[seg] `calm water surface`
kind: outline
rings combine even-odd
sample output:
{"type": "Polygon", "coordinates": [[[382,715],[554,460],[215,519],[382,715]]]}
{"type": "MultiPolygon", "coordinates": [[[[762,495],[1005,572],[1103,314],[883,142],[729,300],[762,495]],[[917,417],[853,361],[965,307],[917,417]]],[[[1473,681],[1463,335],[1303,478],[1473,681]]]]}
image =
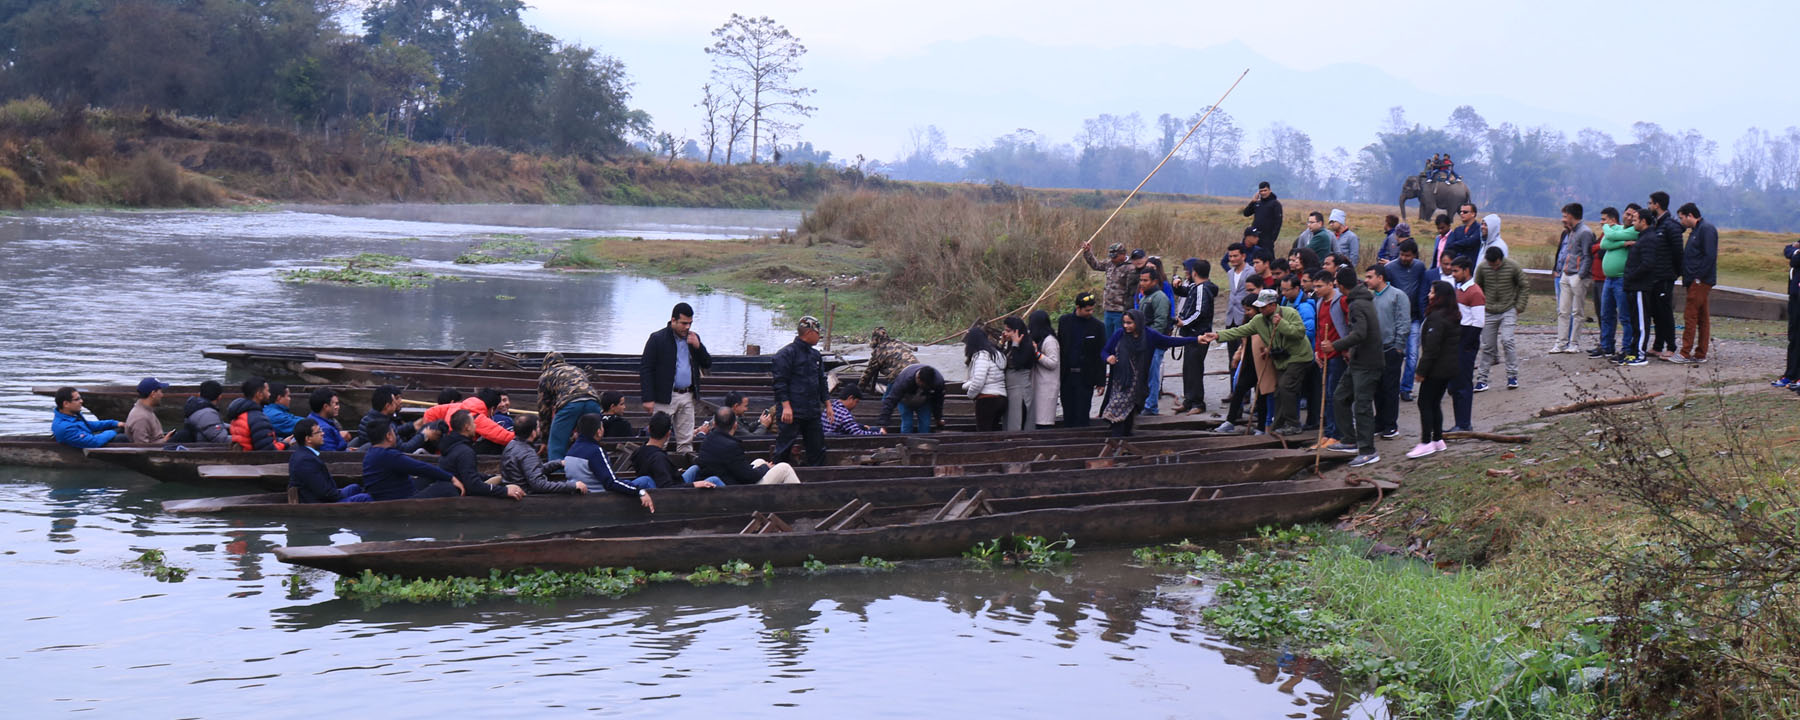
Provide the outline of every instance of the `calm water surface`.
{"type": "MultiPolygon", "coordinates": [[[[548,526],[413,523],[350,528],[164,515],[159,502],[204,492],[123,473],[0,469],[0,674],[8,679],[7,717],[347,717],[497,716],[1062,717],[1309,718],[1366,717],[1365,708],[1337,709],[1313,667],[1223,643],[1195,622],[1206,588],[1132,567],[1124,550],[1086,551],[1072,567],[1049,573],[976,570],[954,560],[905,564],[891,573],[846,569],[741,587],[664,583],[625,598],[368,607],[334,597],[330,574],[300,570],[301,590],[289,589],[296,570],[272,559],[276,545],[543,532],[548,526]],[[131,562],[149,548],[192,572],[182,583],[159,582],[131,562]]],[[[217,377],[223,366],[199,357],[199,349],[243,340],[316,344],[636,350],[677,298],[696,303],[699,330],[715,348],[786,341],[767,311],[726,296],[682,297],[659,282],[609,275],[552,276],[528,263],[455,269],[446,261],[493,233],[518,233],[545,243],[608,229],[575,213],[533,223],[522,217],[499,220],[410,209],[372,218],[315,210],[244,214],[187,212],[63,214],[0,218],[0,302],[9,311],[0,315],[0,432],[42,431],[48,423],[47,401],[29,394],[30,385],[127,381],[149,372],[177,382],[217,377]],[[283,284],[273,272],[363,250],[403,253],[438,271],[470,273],[472,279],[409,292],[283,284]]],[[[668,219],[668,232],[697,237],[729,236],[754,223],[733,217],[713,226],[682,210],[668,219]]]]}

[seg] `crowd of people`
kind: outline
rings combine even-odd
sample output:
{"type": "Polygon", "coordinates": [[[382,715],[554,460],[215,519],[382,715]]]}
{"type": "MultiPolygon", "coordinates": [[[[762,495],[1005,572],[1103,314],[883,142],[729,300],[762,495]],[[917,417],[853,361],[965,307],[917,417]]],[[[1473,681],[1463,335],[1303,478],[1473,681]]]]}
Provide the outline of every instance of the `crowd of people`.
{"type": "MultiPolygon", "coordinates": [[[[1079,247],[1087,266],[1105,274],[1100,295],[1083,291],[1055,322],[1045,309],[1003,319],[997,337],[979,323],[964,333],[963,354],[976,431],[1017,431],[1105,422],[1114,436],[1130,435],[1139,416],[1160,414],[1165,359],[1178,352],[1183,389],[1175,413],[1206,411],[1205,364],[1210,348],[1223,343],[1227,378],[1222,431],[1315,437],[1318,450],[1353,454],[1352,467],[1381,461],[1375,440],[1397,438],[1402,402],[1416,402],[1422,435],[1407,458],[1443,452],[1445,432],[1474,430],[1472,397],[1494,387],[1493,367],[1502,365],[1508,390],[1521,386],[1515,329],[1532,295],[1525,270],[1510,256],[1500,218],[1467,203],[1434,218],[1435,233],[1416,238],[1410,225],[1389,214],[1372,263],[1361,262],[1362,243],[1341,209],[1312,213],[1282,255],[1277,249],[1284,218],[1280,200],[1266,181],[1241,213],[1252,221],[1216,265],[1191,257],[1170,274],[1159,257],[1112,242],[1103,261],[1087,241],[1079,247]],[[1452,402],[1448,429],[1442,406],[1446,394],[1452,402]]],[[[712,362],[687,303],[679,303],[665,327],[649,335],[639,360],[639,401],[649,420],[639,431],[624,417],[626,398],[616,391],[596,392],[587,372],[554,352],[543,358],[536,411],[513,411],[508,393],[488,387],[470,397],[445,389],[420,418],[402,421],[403,390],[379,387],[360,423],[345,427],[337,392],[321,387],[305,397],[310,414],[296,414],[288,386],[256,377],[241,383],[241,396],[219,411],[220,384],[209,380],[187,404],[183,426],[165,433],[155,411],[168,384],[147,377],[136,387],[140,400],[125,421],[85,419],[77,389],[58,389],[52,434],[66,444],[229,442],[245,450],[292,450],[292,482],[304,502],[334,502],[470,495],[517,498],[527,493],[629,492],[653,509],[648,489],[798,482],[801,468],[824,464],[827,436],[934,432],[945,428],[946,375],[879,327],[872,333],[869,359],[857,381],[830,386],[819,349],[821,324],[810,316],[800,319],[794,340],[770,357],[772,404],[753,417],[749,398],[732,392],[702,424],[700,386],[712,362]],[[364,448],[362,482],[339,489],[318,453],[364,448]],[[636,438],[629,479],[615,472],[600,440],[636,438]],[[741,436],[774,435],[769,457],[749,460],[741,436]],[[880,395],[879,419],[866,425],[853,414],[863,399],[880,395]],[[475,457],[501,455],[500,475],[483,476],[475,457]],[[411,457],[422,450],[438,453],[436,466],[411,457]],[[695,455],[681,471],[669,453],[695,455]]],[[[1655,191],[1644,204],[1602,209],[1599,233],[1585,225],[1582,205],[1566,204],[1553,269],[1557,312],[1552,354],[1582,353],[1629,367],[1651,362],[1704,363],[1710,351],[1710,292],[1717,282],[1718,234],[1692,202],[1671,211],[1668,194],[1655,191]],[[1684,330],[1677,340],[1672,298],[1677,281],[1686,287],[1684,330]],[[1600,328],[1585,332],[1589,299],[1600,328]]],[[[1774,384],[1800,391],[1800,348],[1791,344],[1787,370],[1774,384]]],[[[1800,279],[1790,281],[1790,339],[1800,330],[1800,279]]],[[[1785,253],[1800,276],[1800,241],[1785,253]]]]}

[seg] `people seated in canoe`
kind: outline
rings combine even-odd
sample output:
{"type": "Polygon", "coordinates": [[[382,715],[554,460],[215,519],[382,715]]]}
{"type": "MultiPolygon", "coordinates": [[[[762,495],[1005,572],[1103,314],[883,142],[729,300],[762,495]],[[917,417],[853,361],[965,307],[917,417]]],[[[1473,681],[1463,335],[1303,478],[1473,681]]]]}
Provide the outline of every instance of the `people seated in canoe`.
{"type": "Polygon", "coordinates": [[[625,417],[626,409],[625,395],[615,391],[606,391],[601,394],[600,403],[602,410],[602,418],[606,437],[615,439],[632,437],[636,436],[637,432],[625,417]]]}
{"type": "Polygon", "coordinates": [[[540,421],[545,424],[548,461],[558,461],[564,457],[572,440],[576,422],[582,415],[604,413],[604,408],[599,404],[600,396],[593,388],[585,371],[581,368],[568,363],[560,352],[550,352],[545,355],[538,383],[538,410],[540,421]]]}
{"type": "Polygon", "coordinates": [[[945,396],[945,383],[942,374],[930,365],[916,363],[903,369],[892,379],[882,400],[882,410],[875,426],[886,429],[896,409],[901,412],[900,433],[928,433],[943,426],[943,407],[945,396]]]}
{"type": "Polygon", "coordinates": [[[502,452],[500,466],[502,479],[511,486],[522,487],[530,494],[580,494],[588,492],[587,484],[577,481],[556,481],[548,478],[544,462],[538,454],[535,444],[543,439],[538,416],[524,415],[517,420],[513,429],[515,437],[502,452]]]}
{"type": "Polygon", "coordinates": [[[176,430],[171,437],[171,441],[181,443],[227,443],[231,441],[230,433],[223,420],[216,402],[223,392],[222,384],[215,380],[207,380],[200,384],[198,395],[190,397],[184,405],[183,414],[185,419],[182,427],[176,430]]]}
{"type": "Polygon", "coordinates": [[[759,459],[750,461],[736,435],[737,415],[728,408],[721,408],[715,413],[713,421],[715,428],[699,449],[696,465],[699,469],[696,477],[708,479],[717,477],[726,484],[779,484],[800,482],[795,470],[788,462],[772,463],[759,459]]]}
{"type": "Polygon", "coordinates": [[[124,434],[130,443],[166,443],[172,433],[164,432],[160,420],[156,414],[156,409],[164,396],[164,391],[171,385],[159,381],[153,377],[146,377],[141,380],[136,388],[139,399],[133,406],[123,426],[124,434]]]}
{"type": "Polygon", "coordinates": [[[302,416],[296,415],[290,409],[292,400],[290,391],[284,382],[268,382],[269,398],[263,401],[262,411],[278,437],[284,438],[292,435],[295,425],[302,416]]]}
{"type": "Polygon", "coordinates": [[[497,402],[492,409],[491,415],[494,422],[510,432],[515,430],[515,420],[511,413],[511,398],[505,391],[499,391],[497,402]]]}
{"type": "MultiPolygon", "coordinates": [[[[325,451],[343,451],[348,449],[348,444],[352,434],[338,427],[337,419],[341,412],[341,400],[335,390],[328,388],[317,388],[308,396],[308,404],[311,411],[307,418],[324,430],[325,439],[321,449],[325,451]]],[[[295,437],[296,442],[302,442],[297,429],[295,437]]]]}
{"type": "Polygon", "coordinates": [[[712,478],[698,480],[698,464],[688,468],[691,475],[677,472],[665,449],[671,439],[674,420],[668,413],[660,411],[652,415],[647,425],[649,439],[630,456],[630,464],[638,474],[630,483],[642,489],[652,489],[678,487],[713,488],[723,485],[722,481],[712,478]]]}
{"type": "MultiPolygon", "coordinates": [[[[440,441],[440,456],[439,467],[455,476],[460,482],[462,495],[505,498],[515,500],[521,499],[525,494],[524,487],[502,483],[501,476],[491,476],[480,472],[474,447],[476,419],[474,414],[467,410],[458,410],[450,416],[450,430],[440,441]]],[[[416,497],[453,496],[448,484],[434,484],[420,491],[416,497]]]]}
{"type": "Polygon", "coordinates": [[[589,414],[579,418],[576,425],[575,438],[563,460],[564,472],[570,480],[581,482],[590,489],[600,488],[610,492],[638,495],[642,506],[654,513],[654,506],[647,491],[621,480],[615,475],[604,451],[597,443],[603,435],[604,424],[601,415],[589,414]]]}
{"type": "MultiPolygon", "coordinates": [[[[437,427],[426,423],[422,417],[410,422],[403,422],[399,415],[403,402],[403,390],[394,385],[383,385],[372,391],[371,408],[358,424],[358,428],[367,428],[376,420],[387,421],[397,436],[396,450],[410,454],[423,449],[429,444],[433,444],[442,436],[437,427]]],[[[374,444],[369,438],[359,436],[351,444],[352,449],[374,444]]]]}
{"type": "Polygon", "coordinates": [[[397,437],[391,423],[384,419],[375,419],[362,428],[364,437],[374,439],[363,455],[362,489],[378,501],[414,498],[421,488],[432,484],[449,483],[455,490],[455,494],[462,495],[463,489],[460,483],[452,474],[432,465],[416,459],[396,449],[397,437]]]}
{"type": "Polygon", "coordinates": [[[227,407],[225,415],[232,442],[244,451],[260,451],[281,450],[286,449],[262,409],[270,396],[270,384],[262,376],[252,376],[241,384],[242,397],[236,399],[227,407]]]}
{"type": "Polygon", "coordinates": [[[860,402],[863,395],[859,386],[846,383],[842,383],[831,391],[831,398],[828,402],[829,410],[825,431],[829,435],[868,435],[885,434],[885,428],[871,428],[856,421],[853,412],[860,402]]]}
{"type": "Polygon", "coordinates": [[[296,489],[299,501],[305,503],[367,502],[373,500],[372,495],[364,492],[358,483],[339,488],[329,468],[319,455],[329,432],[310,417],[297,421],[294,433],[296,447],[289,460],[289,487],[296,489]]]}
{"type": "Polygon", "coordinates": [[[54,397],[56,408],[53,418],[52,435],[58,443],[77,448],[95,448],[107,445],[122,433],[122,423],[114,420],[88,420],[82,415],[83,399],[79,391],[72,387],[61,387],[56,390],[54,397]]]}
{"type": "Polygon", "coordinates": [[[445,422],[457,409],[470,411],[475,424],[472,448],[479,454],[499,454],[514,438],[514,433],[502,427],[492,419],[490,408],[498,405],[501,393],[497,388],[482,388],[475,396],[447,403],[442,402],[448,395],[440,395],[440,404],[428,409],[423,418],[426,423],[445,422]]]}
{"type": "MultiPolygon", "coordinates": [[[[773,431],[775,424],[775,406],[769,406],[753,421],[741,423],[737,433],[740,437],[745,436],[766,435],[773,431]]],[[[738,418],[749,418],[751,410],[750,399],[741,393],[733,391],[726,394],[719,406],[731,409],[738,418]]],[[[696,447],[704,441],[706,435],[711,432],[714,426],[714,420],[710,415],[696,432],[695,439],[696,447]]]]}

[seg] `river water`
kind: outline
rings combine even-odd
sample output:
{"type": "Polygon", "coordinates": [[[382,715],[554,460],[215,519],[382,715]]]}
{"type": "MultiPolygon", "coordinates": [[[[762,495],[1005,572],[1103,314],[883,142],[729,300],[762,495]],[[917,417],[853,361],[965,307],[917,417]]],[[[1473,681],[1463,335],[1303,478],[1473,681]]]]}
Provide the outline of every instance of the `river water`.
{"type": "MultiPolygon", "coordinates": [[[[904,563],[892,573],[844,568],[814,576],[795,573],[745,587],[663,583],[624,598],[583,598],[540,604],[498,599],[469,606],[392,604],[376,607],[334,597],[331,575],[282,565],[269,553],[275,546],[546,531],[551,527],[410,524],[348,528],[164,515],[159,502],[205,492],[120,472],[0,469],[0,669],[11,689],[6,716],[240,717],[421,716],[889,716],[1284,718],[1365,717],[1370,711],[1335,698],[1305,662],[1226,644],[1196,622],[1207,586],[1134,567],[1124,549],[1083,549],[1074,565],[1051,572],[976,569],[956,560],[904,563]],[[150,548],[190,573],[181,582],[160,582],[132,563],[150,548]]],[[[189,382],[220,374],[197,350],[231,341],[288,338],[296,344],[454,346],[635,351],[677,297],[696,303],[698,329],[717,347],[784,341],[769,312],[723,294],[686,298],[659,282],[612,275],[551,275],[527,264],[452,269],[446,260],[495,232],[548,241],[615,230],[590,216],[498,226],[465,208],[433,223],[429,209],[387,214],[315,208],[261,213],[70,213],[0,218],[1,333],[0,432],[42,431],[50,410],[31,385],[133,380],[144,373],[189,382]],[[408,291],[290,285],[274,279],[274,270],[367,250],[403,253],[438,271],[470,273],[474,279],[408,291]]],[[[739,215],[715,225],[686,210],[666,231],[688,237],[731,236],[747,226],[739,215]]],[[[653,215],[633,218],[643,232],[657,232],[653,215]]],[[[791,225],[793,213],[751,221],[791,225]]]]}

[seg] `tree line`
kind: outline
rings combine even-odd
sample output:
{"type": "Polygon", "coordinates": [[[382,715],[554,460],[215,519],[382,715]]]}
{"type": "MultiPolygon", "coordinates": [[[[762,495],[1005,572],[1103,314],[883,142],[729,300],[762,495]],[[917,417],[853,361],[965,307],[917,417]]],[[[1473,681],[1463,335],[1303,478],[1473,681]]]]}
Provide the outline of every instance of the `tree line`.
{"type": "Polygon", "coordinates": [[[338,20],[353,8],[347,0],[10,0],[0,4],[0,93],[13,97],[36,95],[62,107],[94,106],[161,110],[196,116],[264,122],[325,131],[359,130],[422,140],[447,140],[568,154],[601,155],[626,151],[631,137],[648,132],[650,116],[628,107],[631,83],[621,62],[592,48],[563,42],[521,21],[522,0],[375,0],[359,6],[363,33],[351,33],[338,20]]]}
{"type": "MultiPolygon", "coordinates": [[[[1321,153],[1303,130],[1278,122],[1263,129],[1252,143],[1229,112],[1219,108],[1145,189],[1152,191],[1234,196],[1249,195],[1259,181],[1268,180],[1284,195],[1326,201],[1396,205],[1404,177],[1420,173],[1433,153],[1449,153],[1483,210],[1553,217],[1563,204],[1574,201],[1595,208],[1642,200],[1657,189],[1699,205],[1708,218],[1724,226],[1783,231],[1800,230],[1800,126],[1778,132],[1753,129],[1733,144],[1730,158],[1722,161],[1717,143],[1694,130],[1675,132],[1653,123],[1637,122],[1627,139],[1589,128],[1571,137],[1555,129],[1490,123],[1472,107],[1461,106],[1436,128],[1408,120],[1402,108],[1393,108],[1374,140],[1353,154],[1341,147],[1321,153]]],[[[951,150],[935,125],[912,130],[898,159],[872,168],[899,180],[1001,182],[1040,187],[1112,189],[1133,188],[1206,109],[1190,114],[1164,113],[1150,123],[1137,113],[1088,118],[1072,142],[1060,143],[1028,129],[1019,129],[974,149],[951,150]]]]}

